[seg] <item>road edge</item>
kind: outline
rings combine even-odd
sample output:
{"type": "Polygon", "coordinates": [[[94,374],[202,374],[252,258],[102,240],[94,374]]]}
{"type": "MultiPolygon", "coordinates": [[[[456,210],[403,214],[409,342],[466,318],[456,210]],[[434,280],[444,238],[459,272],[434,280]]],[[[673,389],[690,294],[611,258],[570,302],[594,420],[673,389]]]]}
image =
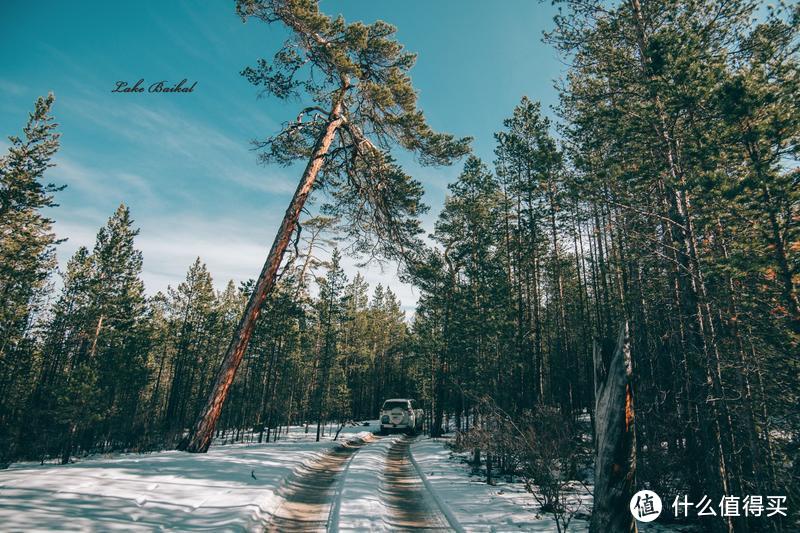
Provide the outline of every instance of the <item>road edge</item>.
{"type": "Polygon", "coordinates": [[[458,533],[466,533],[466,531],[456,518],[454,514],[447,504],[441,499],[434,489],[432,485],[415,459],[413,455],[413,442],[411,447],[409,445],[409,457],[414,467],[427,490],[437,505],[439,509],[445,517],[450,527],[458,533]]]}

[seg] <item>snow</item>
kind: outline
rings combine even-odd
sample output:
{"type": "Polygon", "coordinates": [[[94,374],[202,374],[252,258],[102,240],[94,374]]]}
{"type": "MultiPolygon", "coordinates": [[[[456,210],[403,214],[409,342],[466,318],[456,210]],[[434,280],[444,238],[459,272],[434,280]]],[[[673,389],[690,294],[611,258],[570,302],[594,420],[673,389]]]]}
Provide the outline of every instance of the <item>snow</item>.
{"type": "MultiPolygon", "coordinates": [[[[306,435],[302,427],[293,427],[287,436],[275,443],[263,444],[236,444],[212,447],[207,454],[189,454],[173,451],[142,455],[132,454],[110,458],[95,458],[68,465],[22,463],[0,472],[0,522],[3,530],[47,531],[60,530],[80,531],[115,530],[133,531],[174,530],[250,531],[263,529],[270,513],[279,503],[276,493],[281,481],[304,462],[313,461],[334,445],[329,433],[324,441],[314,442],[315,433],[312,427],[306,435]]],[[[377,426],[352,426],[343,429],[338,439],[362,436],[377,426]]]]}
{"type": "MultiPolygon", "coordinates": [[[[0,530],[49,531],[152,531],[156,530],[201,531],[261,531],[282,501],[278,491],[292,471],[319,458],[336,444],[329,432],[321,442],[314,442],[315,428],[292,427],[278,442],[214,445],[207,454],[189,454],[174,451],[92,458],[68,465],[22,463],[0,472],[0,530]]],[[[446,447],[446,439],[419,438],[410,446],[414,462],[435,507],[439,507],[449,520],[467,531],[510,531],[547,532],[557,530],[551,516],[540,512],[538,504],[521,483],[500,481],[494,486],[487,485],[481,477],[471,476],[470,468],[446,447]]],[[[342,430],[338,441],[359,439],[369,442],[347,460],[345,475],[339,478],[329,515],[330,531],[390,531],[384,519],[390,513],[383,501],[383,473],[389,448],[403,436],[395,435],[372,440],[370,433],[378,428],[376,420],[367,425],[351,425],[342,430]]],[[[585,519],[591,509],[591,497],[583,488],[579,489],[582,507],[568,529],[580,533],[589,529],[585,519]]],[[[668,531],[657,526],[644,529],[652,531],[668,531]]]]}
{"type": "MultiPolygon", "coordinates": [[[[471,476],[471,467],[460,460],[446,445],[447,439],[422,438],[416,441],[411,448],[414,457],[428,482],[442,503],[445,511],[449,511],[465,530],[471,532],[510,532],[514,531],[537,532],[553,532],[557,530],[554,520],[546,513],[540,512],[538,504],[531,494],[527,493],[522,482],[506,482],[499,479],[494,487],[485,483],[485,477],[471,476]]],[[[587,532],[589,527],[588,517],[591,513],[592,497],[584,486],[573,487],[575,500],[580,500],[581,506],[567,528],[569,532],[587,532]]],[[[655,533],[664,532],[694,532],[698,529],[689,525],[636,522],[639,530],[655,533]]]]}
{"type": "MultiPolygon", "coordinates": [[[[556,531],[556,525],[552,518],[538,511],[538,505],[531,494],[526,492],[522,483],[499,482],[494,486],[487,485],[482,478],[470,477],[470,467],[454,459],[442,439],[418,439],[412,446],[412,453],[433,489],[463,528],[470,532],[475,531],[505,532],[509,531],[544,532],[556,531]]],[[[569,526],[569,531],[579,532],[588,531],[588,522],[574,517],[569,526]]],[[[592,497],[586,494],[581,497],[584,503],[580,512],[588,513],[592,497]]]]}
{"type": "Polygon", "coordinates": [[[351,460],[340,498],[341,505],[339,514],[338,525],[339,531],[384,531],[388,530],[383,518],[389,513],[381,498],[381,480],[387,453],[393,442],[400,438],[400,435],[392,435],[381,439],[360,450],[351,460]]]}
{"type": "Polygon", "coordinates": [[[331,446],[330,442],[259,445],[236,445],[216,448],[204,455],[169,452],[110,460],[94,460],[71,465],[13,469],[0,473],[0,523],[11,530],[47,531],[68,528],[72,530],[153,530],[166,523],[173,529],[252,530],[265,521],[269,509],[276,504],[274,490],[283,478],[304,461],[312,460],[331,446]]]}

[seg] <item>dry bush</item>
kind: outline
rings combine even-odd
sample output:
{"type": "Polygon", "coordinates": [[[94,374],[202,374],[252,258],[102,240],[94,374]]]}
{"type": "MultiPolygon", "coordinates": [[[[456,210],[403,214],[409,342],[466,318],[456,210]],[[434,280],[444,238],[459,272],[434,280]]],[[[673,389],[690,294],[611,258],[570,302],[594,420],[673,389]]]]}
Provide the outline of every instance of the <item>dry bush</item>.
{"type": "Polygon", "coordinates": [[[563,416],[559,409],[552,407],[540,407],[534,412],[527,414],[519,425],[521,434],[518,440],[520,459],[520,473],[524,480],[526,488],[540,505],[542,511],[548,513],[553,517],[559,532],[565,531],[574,516],[581,508],[582,502],[572,489],[573,481],[576,476],[576,459],[579,455],[578,444],[580,440],[575,427],[570,418],[563,416]]]}
{"type": "Polygon", "coordinates": [[[493,484],[493,474],[521,477],[527,490],[541,507],[541,511],[552,516],[559,532],[565,531],[572,519],[582,506],[581,498],[573,489],[573,480],[577,480],[578,460],[586,451],[582,447],[579,429],[570,416],[565,416],[558,407],[541,406],[533,411],[527,411],[514,418],[500,408],[489,398],[482,398],[476,407],[474,424],[468,432],[457,432],[452,447],[457,451],[469,451],[473,454],[471,462],[475,471],[479,472],[483,453],[487,482],[493,484]]]}

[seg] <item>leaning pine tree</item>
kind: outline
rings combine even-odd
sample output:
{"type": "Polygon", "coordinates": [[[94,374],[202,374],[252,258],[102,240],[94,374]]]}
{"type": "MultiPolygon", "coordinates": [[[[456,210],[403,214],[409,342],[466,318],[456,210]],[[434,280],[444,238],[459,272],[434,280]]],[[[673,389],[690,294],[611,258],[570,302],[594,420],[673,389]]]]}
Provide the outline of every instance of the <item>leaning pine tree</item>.
{"type": "Polygon", "coordinates": [[[407,73],[416,59],[394,40],[395,28],[381,20],[369,25],[358,22],[348,24],[340,17],[332,19],[319,11],[318,0],[238,0],[237,11],[242,18],[254,17],[268,23],[280,22],[287,26],[291,35],[270,62],[260,59],[255,67],[245,69],[242,74],[265,93],[283,99],[305,100],[305,107],[277,135],[257,144],[262,150],[262,161],[289,165],[299,160],[308,161],[222,364],[208,400],[190,433],[178,447],[189,452],[207,452],[221,410],[266,298],[274,286],[283,255],[298,224],[299,215],[312,189],[325,188],[333,201],[326,206],[328,214],[337,216],[359,251],[390,257],[406,253],[420,231],[416,216],[422,211],[420,184],[408,176],[392,158],[389,150],[397,145],[415,153],[422,164],[448,164],[469,151],[469,140],[434,132],[416,106],[416,94],[407,73]]]}

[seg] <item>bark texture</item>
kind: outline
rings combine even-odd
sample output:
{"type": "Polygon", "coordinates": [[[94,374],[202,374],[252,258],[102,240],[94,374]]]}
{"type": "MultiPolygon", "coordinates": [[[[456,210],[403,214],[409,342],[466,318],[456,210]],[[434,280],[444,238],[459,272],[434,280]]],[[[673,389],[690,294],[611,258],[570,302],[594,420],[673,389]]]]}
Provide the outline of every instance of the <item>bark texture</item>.
{"type": "Polygon", "coordinates": [[[610,361],[606,363],[597,342],[594,346],[596,448],[594,500],[590,531],[598,533],[637,532],[635,521],[629,510],[629,503],[634,493],[636,454],[631,358],[628,325],[627,320],[621,327],[616,347],[610,361]]]}

